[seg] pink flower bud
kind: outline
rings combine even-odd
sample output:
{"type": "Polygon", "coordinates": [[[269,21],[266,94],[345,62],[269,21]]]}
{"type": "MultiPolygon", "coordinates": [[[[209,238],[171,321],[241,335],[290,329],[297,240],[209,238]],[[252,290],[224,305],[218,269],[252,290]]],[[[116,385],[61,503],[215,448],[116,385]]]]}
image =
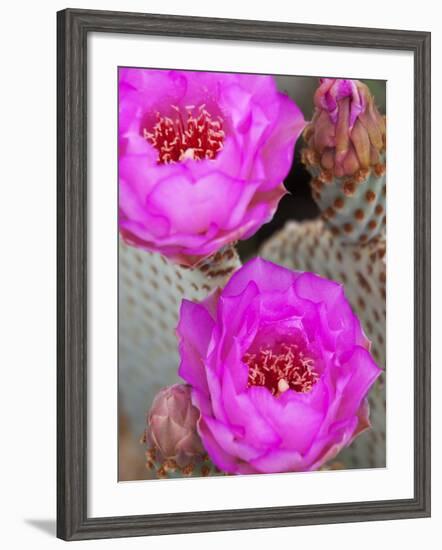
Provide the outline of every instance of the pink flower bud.
{"type": "Polygon", "coordinates": [[[199,410],[192,405],[190,386],[183,384],[176,384],[161,389],[155,397],[151,408],[147,416],[147,428],[145,434],[146,443],[157,451],[157,459],[175,461],[177,465],[181,467],[191,464],[206,453],[196,430],[196,424],[200,415],[199,410]]]}
{"type": "Polygon", "coordinates": [[[366,85],[357,80],[322,78],[314,97],[315,112],[312,120],[304,132],[304,137],[309,147],[307,151],[309,158],[308,164],[319,163],[322,169],[329,171],[334,176],[351,176],[360,171],[364,172],[371,167],[383,162],[383,155],[385,148],[385,121],[374,103],[374,99],[366,85]]]}

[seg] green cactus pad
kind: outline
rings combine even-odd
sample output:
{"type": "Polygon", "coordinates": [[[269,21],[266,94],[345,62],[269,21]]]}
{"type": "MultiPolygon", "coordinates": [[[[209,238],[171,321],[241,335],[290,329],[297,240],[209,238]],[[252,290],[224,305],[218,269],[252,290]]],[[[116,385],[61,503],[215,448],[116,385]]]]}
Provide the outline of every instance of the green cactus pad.
{"type": "Polygon", "coordinates": [[[350,243],[365,243],[377,238],[382,237],[385,231],[386,219],[386,182],[384,158],[381,163],[364,171],[360,171],[352,177],[337,177],[313,164],[307,166],[312,176],[311,184],[313,197],[321,211],[321,215],[334,235],[339,235],[340,241],[350,243]]]}

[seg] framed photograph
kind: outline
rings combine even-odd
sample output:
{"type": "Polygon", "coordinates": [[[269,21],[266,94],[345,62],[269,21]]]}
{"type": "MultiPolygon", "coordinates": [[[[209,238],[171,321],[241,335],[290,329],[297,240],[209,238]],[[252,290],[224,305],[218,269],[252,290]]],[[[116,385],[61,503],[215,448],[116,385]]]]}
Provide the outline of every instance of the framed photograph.
{"type": "Polygon", "coordinates": [[[58,474],[58,537],[73,540],[422,517],[430,516],[430,33],[424,32],[277,23],[68,9],[58,13],[58,474]]]}

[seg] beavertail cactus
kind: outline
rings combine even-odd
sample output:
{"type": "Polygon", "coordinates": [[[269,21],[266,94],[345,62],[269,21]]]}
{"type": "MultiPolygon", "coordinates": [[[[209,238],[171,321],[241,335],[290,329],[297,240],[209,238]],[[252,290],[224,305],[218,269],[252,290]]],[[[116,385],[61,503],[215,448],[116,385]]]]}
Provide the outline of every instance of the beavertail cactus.
{"type": "Polygon", "coordinates": [[[346,242],[367,242],[383,233],[386,221],[385,212],[386,190],[385,173],[386,147],[385,119],[378,111],[368,87],[360,81],[344,79],[325,79],[320,79],[320,85],[314,96],[315,111],[312,120],[307,126],[303,134],[307,147],[302,150],[302,159],[312,176],[311,184],[314,198],[332,232],[346,242]]]}
{"type": "Polygon", "coordinates": [[[162,388],[155,397],[151,408],[147,416],[147,427],[144,433],[143,442],[147,445],[146,460],[147,468],[156,472],[157,477],[171,477],[175,474],[194,475],[208,475],[216,470],[208,458],[197,431],[197,422],[200,415],[199,411],[191,402],[191,387],[182,383],[162,388]]]}

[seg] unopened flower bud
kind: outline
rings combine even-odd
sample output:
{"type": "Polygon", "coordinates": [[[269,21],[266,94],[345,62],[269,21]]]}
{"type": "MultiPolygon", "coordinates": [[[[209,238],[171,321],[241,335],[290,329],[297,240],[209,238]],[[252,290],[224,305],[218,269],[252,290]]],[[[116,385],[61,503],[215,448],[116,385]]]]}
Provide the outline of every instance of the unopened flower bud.
{"type": "Polygon", "coordinates": [[[375,105],[373,96],[367,86],[358,80],[322,78],[314,97],[315,112],[312,120],[304,132],[304,137],[307,143],[311,154],[309,159],[316,159],[324,170],[330,171],[334,176],[351,176],[360,170],[364,171],[382,162],[382,154],[385,148],[385,121],[375,105]]]}

